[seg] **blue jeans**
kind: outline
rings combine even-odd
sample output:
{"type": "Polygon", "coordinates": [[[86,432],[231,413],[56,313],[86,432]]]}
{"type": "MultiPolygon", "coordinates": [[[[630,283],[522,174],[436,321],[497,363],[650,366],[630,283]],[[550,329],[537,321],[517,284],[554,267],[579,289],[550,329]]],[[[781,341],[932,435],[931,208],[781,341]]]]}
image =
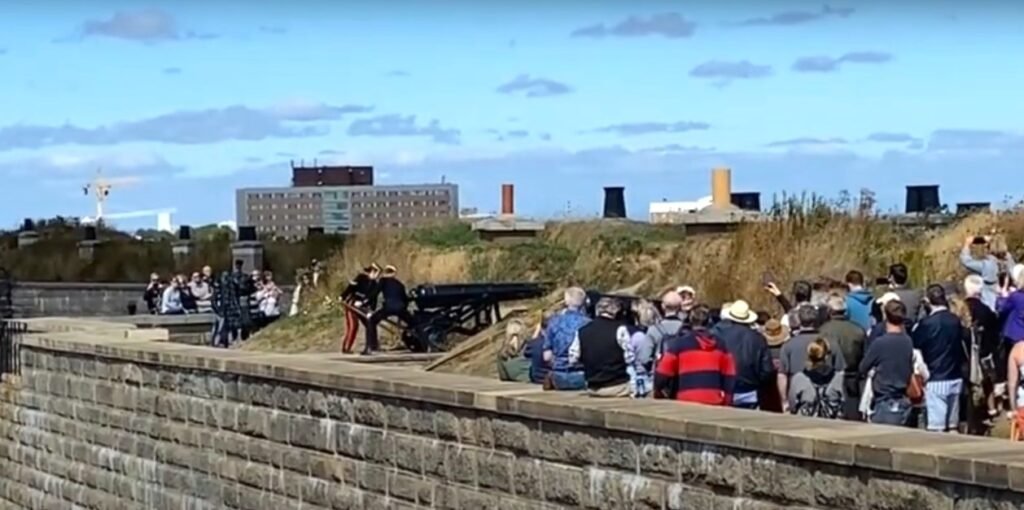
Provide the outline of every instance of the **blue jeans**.
{"type": "Polygon", "coordinates": [[[755,410],[759,408],[758,393],[756,390],[751,392],[739,393],[735,393],[733,399],[733,407],[745,409],[753,409],[755,410]]]}
{"type": "Polygon", "coordinates": [[[214,323],[211,333],[211,342],[214,347],[221,347],[226,348],[230,347],[231,342],[238,339],[240,335],[238,329],[233,329],[229,330],[226,326],[226,321],[223,317],[217,316],[214,323]]]}
{"type": "Polygon", "coordinates": [[[554,389],[562,391],[573,391],[586,389],[586,380],[583,371],[553,371],[550,373],[554,389]]]}
{"type": "Polygon", "coordinates": [[[941,381],[930,381],[926,384],[925,393],[927,431],[944,432],[952,430],[957,430],[960,418],[960,396],[963,389],[963,379],[941,381]]]}
{"type": "Polygon", "coordinates": [[[906,426],[909,419],[911,408],[910,401],[906,398],[883,398],[881,399],[876,399],[873,404],[873,411],[870,417],[870,423],[891,425],[898,426],[906,426]]]}

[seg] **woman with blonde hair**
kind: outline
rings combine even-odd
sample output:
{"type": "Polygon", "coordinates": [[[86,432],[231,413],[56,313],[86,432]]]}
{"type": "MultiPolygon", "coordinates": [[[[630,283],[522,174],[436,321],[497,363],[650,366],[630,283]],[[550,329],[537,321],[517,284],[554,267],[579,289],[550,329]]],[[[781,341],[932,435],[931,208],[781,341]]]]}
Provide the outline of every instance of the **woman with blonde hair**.
{"type": "Polygon", "coordinates": [[[788,389],[789,412],[799,415],[830,419],[838,419],[842,417],[844,404],[843,373],[835,370],[828,361],[832,350],[827,340],[823,338],[817,338],[807,346],[807,368],[793,376],[788,389]]]}
{"type": "Polygon", "coordinates": [[[506,326],[504,342],[498,354],[497,364],[499,379],[504,381],[529,382],[529,373],[531,361],[523,352],[529,332],[529,327],[520,319],[511,319],[506,326]]]}
{"type": "Polygon", "coordinates": [[[629,350],[625,357],[627,364],[627,372],[630,377],[631,396],[635,398],[647,397],[653,389],[654,366],[656,355],[656,348],[651,337],[647,334],[647,330],[657,325],[661,319],[660,313],[654,304],[645,300],[638,300],[632,304],[632,311],[636,321],[636,326],[627,326],[626,331],[629,335],[627,346],[629,350]]]}

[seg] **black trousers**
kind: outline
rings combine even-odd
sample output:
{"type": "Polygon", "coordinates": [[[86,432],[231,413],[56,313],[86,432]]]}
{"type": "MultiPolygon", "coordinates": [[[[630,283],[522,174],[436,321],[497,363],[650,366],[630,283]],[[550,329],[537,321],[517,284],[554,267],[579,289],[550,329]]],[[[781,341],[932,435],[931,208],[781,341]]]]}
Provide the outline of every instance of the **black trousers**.
{"type": "Polygon", "coordinates": [[[414,326],[414,319],[410,312],[405,308],[393,308],[385,307],[371,314],[368,321],[366,332],[366,351],[376,351],[380,350],[378,335],[378,327],[381,322],[389,318],[397,318],[408,327],[414,326]]]}

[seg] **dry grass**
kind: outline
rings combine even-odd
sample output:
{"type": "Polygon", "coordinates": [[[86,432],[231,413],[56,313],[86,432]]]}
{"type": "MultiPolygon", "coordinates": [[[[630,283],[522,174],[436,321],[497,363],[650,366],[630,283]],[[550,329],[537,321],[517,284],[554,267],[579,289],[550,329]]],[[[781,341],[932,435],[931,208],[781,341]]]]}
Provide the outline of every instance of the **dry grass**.
{"type": "MultiPolygon", "coordinates": [[[[884,275],[889,264],[900,261],[909,265],[915,285],[963,277],[956,256],[966,236],[999,232],[1015,254],[1024,240],[1024,212],[974,215],[946,228],[930,231],[904,229],[880,219],[816,207],[808,209],[791,209],[783,216],[741,226],[736,233],[685,238],[675,229],[621,221],[551,223],[539,239],[523,244],[504,246],[473,242],[460,246],[451,239],[464,240],[465,232],[451,226],[428,234],[384,232],[354,237],[328,264],[330,288],[337,292],[349,277],[371,261],[399,266],[402,278],[410,286],[423,282],[494,281],[547,281],[603,289],[623,288],[644,280],[637,292],[654,295],[673,285],[688,284],[698,289],[701,299],[713,305],[740,298],[750,301],[757,309],[779,311],[762,287],[762,274],[770,272],[785,290],[794,279],[842,278],[849,269],[860,269],[869,279],[884,275]]],[[[260,335],[253,345],[272,350],[335,349],[342,334],[341,310],[323,305],[325,294],[315,298],[305,321],[286,321],[260,335]]]]}

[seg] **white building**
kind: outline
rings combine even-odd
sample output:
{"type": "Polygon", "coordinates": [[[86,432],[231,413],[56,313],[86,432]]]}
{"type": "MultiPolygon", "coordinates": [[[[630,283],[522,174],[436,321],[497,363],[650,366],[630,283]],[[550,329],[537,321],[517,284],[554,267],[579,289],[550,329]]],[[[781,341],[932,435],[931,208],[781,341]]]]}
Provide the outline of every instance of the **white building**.
{"type": "Polygon", "coordinates": [[[698,213],[712,206],[713,202],[712,196],[707,196],[694,201],[670,201],[652,202],[649,206],[649,221],[656,224],[661,223],[678,223],[679,219],[682,215],[698,213]]]}

